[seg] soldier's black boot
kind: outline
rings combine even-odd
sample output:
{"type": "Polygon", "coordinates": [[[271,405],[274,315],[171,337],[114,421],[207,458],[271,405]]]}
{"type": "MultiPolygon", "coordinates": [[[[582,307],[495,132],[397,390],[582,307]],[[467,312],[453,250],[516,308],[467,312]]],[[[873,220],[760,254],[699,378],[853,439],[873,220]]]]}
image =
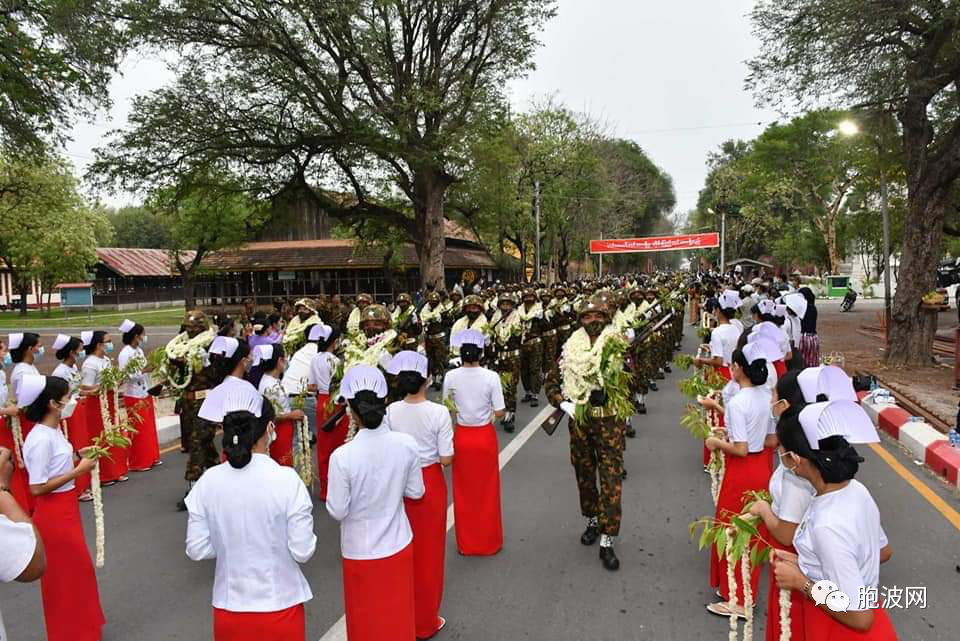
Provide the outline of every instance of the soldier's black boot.
{"type": "Polygon", "coordinates": [[[613,546],[613,538],[606,535],[602,535],[601,540],[601,544],[599,550],[599,557],[605,569],[612,571],[618,570],[620,566],[620,562],[615,553],[613,546]]]}
{"type": "Polygon", "coordinates": [[[645,394],[639,394],[636,396],[637,404],[637,413],[643,415],[647,414],[647,409],[645,403],[645,394]]]}
{"type": "Polygon", "coordinates": [[[501,424],[505,432],[509,433],[513,433],[515,429],[515,420],[513,412],[507,412],[502,420],[501,424]]]}
{"type": "Polygon", "coordinates": [[[637,434],[636,430],[632,424],[632,422],[628,421],[626,427],[625,435],[629,438],[635,438],[637,434]]]}
{"type": "Polygon", "coordinates": [[[648,389],[655,392],[660,390],[655,382],[651,380],[648,385],[648,389]]]}
{"type": "Polygon", "coordinates": [[[661,380],[665,379],[665,375],[663,369],[659,369],[655,376],[656,380],[661,380]]]}
{"type": "Polygon", "coordinates": [[[596,517],[590,517],[587,522],[587,526],[580,539],[581,543],[586,546],[590,546],[596,543],[600,535],[596,517]]]}
{"type": "Polygon", "coordinates": [[[530,401],[535,399],[535,397],[530,393],[528,392],[527,391],[521,401],[521,402],[525,403],[530,402],[530,401]]]}
{"type": "Polygon", "coordinates": [[[535,408],[539,406],[539,401],[537,396],[533,395],[531,395],[530,402],[530,407],[535,408]]]}
{"type": "Polygon", "coordinates": [[[189,493],[195,483],[191,481],[187,481],[187,489],[184,495],[183,499],[177,502],[176,506],[178,511],[187,511],[187,507],[185,503],[185,499],[189,493]]]}
{"type": "Polygon", "coordinates": [[[670,366],[669,365],[665,365],[664,367],[664,371],[669,374],[670,373],[672,373],[672,370],[670,366]]]}

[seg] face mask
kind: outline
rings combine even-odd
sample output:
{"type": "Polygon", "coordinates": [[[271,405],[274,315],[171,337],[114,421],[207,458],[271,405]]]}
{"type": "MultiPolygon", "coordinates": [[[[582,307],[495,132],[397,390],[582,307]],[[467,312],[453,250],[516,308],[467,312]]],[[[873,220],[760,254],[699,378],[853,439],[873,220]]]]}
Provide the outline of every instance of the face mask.
{"type": "Polygon", "coordinates": [[[584,324],[584,328],[587,334],[591,337],[596,337],[600,335],[605,327],[605,323],[602,321],[595,321],[588,323],[584,324]]]}
{"type": "Polygon", "coordinates": [[[2,361],[2,365],[5,367],[9,367],[13,365],[12,356],[8,353],[6,354],[5,354],[2,361]]]}
{"type": "Polygon", "coordinates": [[[143,335],[141,338],[140,345],[146,345],[148,342],[148,338],[150,338],[146,335],[143,335]]]}
{"type": "Polygon", "coordinates": [[[275,428],[271,427],[268,434],[268,446],[273,444],[276,440],[277,436],[275,428]]]}
{"type": "Polygon", "coordinates": [[[475,319],[479,318],[480,313],[476,311],[470,311],[466,313],[466,314],[468,318],[471,322],[477,320],[475,319]]]}
{"type": "Polygon", "coordinates": [[[66,419],[70,418],[73,414],[78,404],[75,398],[71,398],[64,406],[61,410],[60,415],[62,419],[66,419]]]}
{"type": "Polygon", "coordinates": [[[44,346],[40,346],[37,350],[36,355],[37,357],[41,357],[44,355],[45,351],[44,346]]]}
{"type": "Polygon", "coordinates": [[[111,342],[105,344],[105,352],[108,353],[112,353],[113,351],[113,343],[111,342]]]}
{"type": "Polygon", "coordinates": [[[82,350],[77,354],[76,359],[77,362],[82,362],[86,357],[86,352],[82,350]]]}

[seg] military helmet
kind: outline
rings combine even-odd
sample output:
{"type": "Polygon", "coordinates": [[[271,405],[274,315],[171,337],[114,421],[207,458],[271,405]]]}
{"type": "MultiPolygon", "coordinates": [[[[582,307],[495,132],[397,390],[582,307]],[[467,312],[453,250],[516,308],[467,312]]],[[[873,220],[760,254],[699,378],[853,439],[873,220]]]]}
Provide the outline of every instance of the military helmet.
{"type": "Polygon", "coordinates": [[[503,303],[507,302],[511,304],[515,307],[517,304],[517,300],[515,295],[510,292],[504,292],[499,296],[498,301],[498,306],[503,303]]]}
{"type": "Polygon", "coordinates": [[[412,303],[412,299],[408,293],[400,293],[396,298],[396,303],[398,304],[402,302],[412,303]]]}
{"type": "Polygon", "coordinates": [[[358,305],[364,300],[368,305],[374,303],[373,298],[370,294],[362,293],[357,296],[356,300],[358,305]]]}
{"type": "Polygon", "coordinates": [[[607,298],[601,294],[596,294],[585,301],[580,307],[578,311],[578,317],[581,317],[586,314],[592,312],[598,312],[603,314],[609,318],[610,314],[610,310],[607,298]]]}
{"type": "Polygon", "coordinates": [[[389,325],[391,321],[391,316],[383,305],[377,304],[371,304],[362,311],[359,323],[362,327],[366,322],[377,321],[381,321],[389,325]]]}
{"type": "Polygon", "coordinates": [[[533,288],[528,288],[522,291],[522,299],[533,298],[538,299],[537,293],[533,288]]]}
{"type": "Polygon", "coordinates": [[[435,291],[431,291],[426,298],[427,302],[432,303],[430,304],[435,304],[440,302],[441,298],[439,293],[435,291]]]}
{"type": "Polygon", "coordinates": [[[482,310],[484,308],[485,304],[483,300],[480,296],[471,294],[464,299],[463,306],[465,308],[472,306],[478,307],[482,310]]]}
{"type": "Polygon", "coordinates": [[[183,322],[184,327],[188,329],[193,329],[206,330],[208,327],[208,322],[206,314],[202,311],[198,309],[186,313],[183,322]]]}
{"type": "Polygon", "coordinates": [[[454,289],[454,290],[450,292],[450,298],[452,298],[455,296],[460,298],[464,298],[462,292],[458,289],[454,289]]]}

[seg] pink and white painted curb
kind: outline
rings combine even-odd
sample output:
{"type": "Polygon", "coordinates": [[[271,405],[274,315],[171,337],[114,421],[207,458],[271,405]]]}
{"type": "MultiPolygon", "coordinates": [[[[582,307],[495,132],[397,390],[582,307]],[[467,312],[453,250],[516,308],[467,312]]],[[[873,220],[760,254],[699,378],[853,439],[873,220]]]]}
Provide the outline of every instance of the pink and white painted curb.
{"type": "Polygon", "coordinates": [[[868,394],[864,392],[858,392],[861,404],[877,428],[885,432],[908,450],[916,460],[921,461],[934,472],[945,479],[953,486],[960,487],[960,448],[955,448],[950,445],[948,437],[924,421],[910,421],[912,415],[894,403],[875,403],[863,400],[868,394]]]}

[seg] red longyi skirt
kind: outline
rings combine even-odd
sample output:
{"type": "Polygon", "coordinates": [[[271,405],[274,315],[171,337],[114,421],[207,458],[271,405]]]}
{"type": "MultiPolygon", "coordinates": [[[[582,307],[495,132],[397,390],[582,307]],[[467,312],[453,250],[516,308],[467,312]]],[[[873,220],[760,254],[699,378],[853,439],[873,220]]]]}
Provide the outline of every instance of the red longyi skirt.
{"type": "Polygon", "coordinates": [[[329,459],[333,451],[344,443],[349,427],[349,415],[345,414],[337,423],[334,429],[329,432],[324,432],[321,428],[328,416],[326,409],[329,399],[329,394],[318,394],[316,403],[317,423],[316,446],[318,462],[317,470],[320,483],[320,500],[325,502],[328,484],[329,459]]]}
{"type": "Polygon", "coordinates": [[[270,446],[270,457],[279,464],[286,466],[293,467],[293,446],[294,424],[294,420],[284,420],[276,423],[276,439],[270,446]]]}
{"type": "MultiPolygon", "coordinates": [[[[129,454],[128,448],[116,447],[109,447],[109,457],[104,457],[99,460],[100,476],[101,484],[116,481],[120,478],[127,475],[129,468],[128,458],[129,454]]],[[[103,418],[100,407],[100,401],[98,396],[89,396],[82,399],[80,403],[84,411],[84,416],[89,436],[91,440],[101,435],[104,429],[103,418]]],[[[114,394],[108,393],[108,408],[111,418],[115,417],[114,394]]]]}
{"type": "Polygon", "coordinates": [[[897,636],[894,628],[885,609],[880,608],[874,609],[874,620],[870,629],[863,632],[854,630],[837,621],[817,607],[814,602],[804,598],[802,604],[806,639],[813,641],[897,641],[897,636]]]}
{"type": "MultiPolygon", "coordinates": [[[[27,471],[23,466],[17,465],[14,470],[10,482],[10,491],[17,503],[28,515],[33,512],[35,505],[35,500],[29,489],[29,483],[27,471]]],[[[15,462],[15,444],[10,422],[7,417],[0,416],[0,446],[9,449],[13,455],[15,462]]]]}
{"type": "MultiPolygon", "coordinates": [[[[73,448],[76,453],[92,444],[92,439],[88,432],[86,415],[86,411],[83,405],[83,397],[78,402],[78,406],[70,418],[66,419],[67,433],[67,437],[73,448]]],[[[90,488],[91,483],[90,474],[88,473],[75,479],[75,488],[78,494],[81,494],[90,488]]]]}
{"type": "Polygon", "coordinates": [[[262,641],[266,639],[273,641],[305,641],[305,609],[302,603],[283,610],[272,612],[234,612],[213,607],[213,641],[262,641]]]}
{"type": "Polygon", "coordinates": [[[101,641],[101,629],[105,622],[100,602],[96,576],[85,540],[76,490],[38,496],[33,521],[44,543],[47,565],[45,573],[41,578],[41,591],[48,641],[101,641]]]}
{"type": "Polygon", "coordinates": [[[499,455],[496,433],[492,422],[480,427],[464,426],[458,424],[454,432],[454,449],[456,453],[452,471],[452,480],[454,500],[455,528],[458,549],[461,554],[469,556],[490,556],[498,553],[503,548],[503,537],[500,494],[499,455]]]}
{"type": "MultiPolygon", "coordinates": [[[[727,381],[732,380],[732,375],[729,366],[721,366],[716,368],[717,372],[727,381]]],[[[703,451],[703,465],[705,466],[709,464],[711,456],[709,449],[704,444],[703,451]]],[[[718,416],[718,423],[720,426],[724,426],[724,416],[722,412],[715,412],[718,416]]]]}
{"type": "MultiPolygon", "coordinates": [[[[767,490],[772,472],[772,462],[768,452],[763,450],[744,457],[725,455],[725,471],[716,508],[716,519],[727,524],[731,516],[741,514],[743,507],[743,493],[754,490],[767,490]]],[[[719,587],[723,601],[729,601],[730,597],[727,576],[727,559],[718,557],[715,547],[711,546],[710,586],[719,587]]],[[[736,567],[737,603],[742,606],[744,602],[741,572],[736,567]]],[[[758,593],[760,570],[759,566],[752,569],[751,580],[752,593],[756,597],[758,593]]]]}
{"type": "Polygon", "coordinates": [[[439,612],[443,594],[446,535],[446,520],[448,493],[441,465],[437,463],[421,469],[426,493],[418,500],[404,499],[405,508],[414,536],[413,542],[414,564],[416,636],[421,639],[432,637],[440,627],[439,612]]]}
{"type": "Polygon", "coordinates": [[[131,421],[137,433],[133,434],[129,455],[129,468],[138,471],[147,471],[160,460],[154,404],[154,398],[149,395],[143,398],[138,398],[123,396],[123,402],[129,416],[139,418],[131,421]]]}
{"type": "Polygon", "coordinates": [[[344,603],[348,641],[412,641],[416,638],[415,619],[414,548],[411,544],[392,556],[380,559],[366,560],[343,559],[344,603]]]}

